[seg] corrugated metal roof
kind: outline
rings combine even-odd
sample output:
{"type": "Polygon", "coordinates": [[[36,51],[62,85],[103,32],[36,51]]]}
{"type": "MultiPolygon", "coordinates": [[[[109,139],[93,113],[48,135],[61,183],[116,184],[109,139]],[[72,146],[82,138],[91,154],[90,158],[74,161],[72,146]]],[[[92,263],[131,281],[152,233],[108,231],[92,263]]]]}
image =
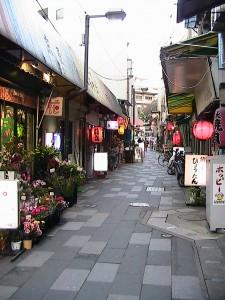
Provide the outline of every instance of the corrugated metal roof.
{"type": "Polygon", "coordinates": [[[11,40],[29,53],[35,58],[36,58],[45,65],[58,74],[62,76],[72,83],[80,87],[82,86],[82,82],[76,64],[77,59],[73,51],[70,47],[53,28],[50,24],[43,19],[37,12],[38,9],[33,1],[22,0],[18,1],[8,0],[0,0],[0,34],[11,40]]]}
{"type": "MultiPolygon", "coordinates": [[[[57,74],[61,76],[79,88],[83,87],[83,68],[81,63],[77,58],[74,51],[72,49],[68,44],[52,26],[52,25],[42,18],[37,12],[39,8],[34,0],[21,0],[17,1],[13,0],[0,0],[0,34],[28,52],[32,56],[57,74]]],[[[91,96],[97,101],[112,111],[119,115],[123,115],[121,108],[115,96],[101,80],[89,69],[89,79],[88,94],[91,96]]]]}

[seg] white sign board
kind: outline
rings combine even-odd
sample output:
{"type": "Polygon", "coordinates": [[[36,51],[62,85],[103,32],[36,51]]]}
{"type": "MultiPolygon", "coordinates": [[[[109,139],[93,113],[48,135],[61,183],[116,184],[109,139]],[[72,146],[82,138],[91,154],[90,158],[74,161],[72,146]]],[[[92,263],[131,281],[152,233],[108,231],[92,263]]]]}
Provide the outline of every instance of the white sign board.
{"type": "Polygon", "coordinates": [[[18,181],[12,180],[0,180],[0,228],[3,229],[13,229],[18,228],[19,222],[19,210],[18,189],[18,181]]]}
{"type": "Polygon", "coordinates": [[[212,188],[213,188],[212,192],[213,196],[213,205],[225,205],[225,180],[224,182],[225,174],[225,165],[223,164],[213,164],[213,175],[212,173],[213,179],[213,184],[212,188]]]}
{"type": "Polygon", "coordinates": [[[48,107],[45,114],[47,116],[55,116],[57,117],[62,116],[62,112],[63,98],[61,97],[54,97],[56,98],[52,98],[49,102],[48,107]]]}
{"type": "Polygon", "coordinates": [[[206,186],[206,161],[207,155],[185,155],[185,186],[206,186]]]}
{"type": "Polygon", "coordinates": [[[118,130],[118,122],[116,121],[107,121],[107,129],[112,130],[118,130]]]}
{"type": "Polygon", "coordinates": [[[108,153],[106,152],[95,152],[94,155],[94,171],[108,171],[108,153]]]}

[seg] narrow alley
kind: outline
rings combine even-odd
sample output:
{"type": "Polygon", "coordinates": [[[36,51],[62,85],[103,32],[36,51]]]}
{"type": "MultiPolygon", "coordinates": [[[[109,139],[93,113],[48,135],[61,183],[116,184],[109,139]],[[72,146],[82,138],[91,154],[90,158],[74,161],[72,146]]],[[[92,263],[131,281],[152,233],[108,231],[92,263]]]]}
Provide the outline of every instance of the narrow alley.
{"type": "MultiPolygon", "coordinates": [[[[64,212],[61,223],[50,232],[31,250],[27,251],[14,261],[10,263],[10,257],[3,257],[0,261],[0,299],[37,299],[113,300],[182,299],[207,299],[207,293],[195,252],[192,241],[167,234],[148,225],[147,221],[151,212],[159,207],[168,207],[168,199],[173,199],[170,205],[172,209],[185,207],[183,189],[178,186],[175,176],[168,176],[165,168],[157,166],[157,152],[148,151],[143,163],[124,164],[118,169],[110,173],[106,179],[98,179],[90,181],[79,195],[78,204],[64,212]],[[129,204],[139,202],[148,203],[151,207],[133,207],[129,204]]],[[[213,299],[225,299],[217,297],[213,299]]]]}

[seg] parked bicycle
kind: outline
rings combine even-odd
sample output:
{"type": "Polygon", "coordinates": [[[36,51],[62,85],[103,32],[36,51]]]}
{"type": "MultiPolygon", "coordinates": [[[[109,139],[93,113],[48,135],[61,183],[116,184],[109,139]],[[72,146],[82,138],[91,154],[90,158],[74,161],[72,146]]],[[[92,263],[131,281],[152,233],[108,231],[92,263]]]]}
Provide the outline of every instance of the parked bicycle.
{"type": "Polygon", "coordinates": [[[160,154],[159,153],[158,160],[158,164],[161,166],[168,166],[169,161],[171,157],[173,154],[173,150],[166,145],[163,145],[163,147],[160,154]]]}

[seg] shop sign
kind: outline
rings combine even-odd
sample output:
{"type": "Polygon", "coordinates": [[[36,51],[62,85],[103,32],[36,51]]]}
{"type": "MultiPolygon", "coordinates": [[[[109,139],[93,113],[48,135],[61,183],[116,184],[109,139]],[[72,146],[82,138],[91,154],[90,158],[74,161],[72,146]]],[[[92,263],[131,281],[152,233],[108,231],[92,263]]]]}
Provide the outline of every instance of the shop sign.
{"type": "Polygon", "coordinates": [[[223,164],[213,164],[213,175],[212,173],[213,179],[213,192],[212,190],[213,198],[213,205],[225,205],[225,183],[224,179],[225,173],[224,175],[225,169],[225,165],[223,164]]]}
{"type": "Polygon", "coordinates": [[[206,184],[206,161],[207,155],[185,155],[185,186],[205,186],[206,184]]]}
{"type": "Polygon", "coordinates": [[[118,122],[116,121],[107,121],[107,129],[110,130],[118,130],[118,122]]]}
{"type": "Polygon", "coordinates": [[[225,107],[223,106],[222,106],[215,111],[214,120],[214,124],[215,136],[214,134],[215,139],[215,143],[219,145],[219,147],[224,148],[225,146],[225,107]]]}
{"type": "Polygon", "coordinates": [[[63,102],[63,98],[61,97],[57,97],[50,99],[47,110],[45,114],[47,116],[53,116],[58,117],[62,116],[62,110],[63,102]]]}
{"type": "Polygon", "coordinates": [[[18,104],[33,108],[36,108],[36,97],[32,97],[28,95],[21,91],[14,89],[2,87],[0,87],[0,97],[1,99],[9,102],[18,104]]]}
{"type": "Polygon", "coordinates": [[[3,229],[13,229],[18,228],[19,222],[19,215],[18,194],[18,182],[14,180],[0,180],[0,228],[3,229]]]}

